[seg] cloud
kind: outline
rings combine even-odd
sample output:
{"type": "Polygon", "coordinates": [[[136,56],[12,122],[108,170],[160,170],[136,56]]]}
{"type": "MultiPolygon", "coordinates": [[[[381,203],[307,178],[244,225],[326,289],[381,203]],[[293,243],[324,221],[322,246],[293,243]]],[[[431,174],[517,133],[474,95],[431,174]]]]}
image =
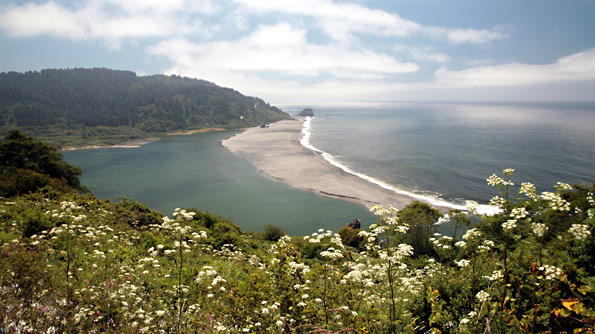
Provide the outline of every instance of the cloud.
{"type": "Polygon", "coordinates": [[[485,29],[427,26],[383,10],[369,8],[359,2],[340,2],[329,0],[288,0],[280,1],[258,0],[195,1],[187,0],[90,0],[74,5],[62,5],[56,0],[46,2],[0,6],[0,32],[16,38],[40,36],[52,36],[74,40],[99,40],[111,48],[118,48],[122,43],[146,40],[147,63],[158,57],[171,63],[156,71],[204,79],[239,90],[246,94],[260,96],[273,103],[296,104],[305,97],[317,104],[341,103],[350,104],[358,102],[377,103],[411,99],[439,99],[494,98],[516,96],[529,91],[535,99],[547,89],[547,97],[574,96],[586,88],[576,89],[578,82],[584,82],[586,87],[593,87],[595,82],[595,48],[564,57],[553,63],[539,65],[516,63],[497,64],[498,60],[467,60],[467,69],[451,70],[445,65],[462,66],[437,47],[429,45],[433,41],[451,51],[461,43],[483,44],[507,37],[502,27],[485,29]],[[573,92],[564,89],[570,85],[575,88],[573,92]]]}
{"type": "Polygon", "coordinates": [[[470,43],[481,44],[506,37],[504,33],[482,29],[467,29],[424,26],[416,22],[402,18],[397,14],[375,9],[371,9],[359,4],[349,3],[336,3],[330,0],[287,0],[281,1],[259,0],[233,0],[247,10],[263,14],[268,13],[279,13],[292,16],[299,15],[317,18],[318,24],[326,33],[330,37],[336,40],[347,41],[353,38],[353,33],[360,33],[402,37],[418,34],[425,34],[438,38],[447,38],[452,44],[470,43]]]}
{"type": "MultiPolygon", "coordinates": [[[[387,104],[403,101],[420,100],[428,101],[461,100],[570,100],[593,98],[591,93],[595,88],[595,48],[564,57],[553,63],[540,65],[513,63],[494,66],[483,66],[457,71],[448,70],[444,68],[437,71],[433,80],[422,82],[407,83],[394,80],[381,80],[376,78],[354,77],[349,80],[343,80],[339,77],[332,77],[326,80],[309,83],[295,79],[271,79],[257,72],[229,72],[217,74],[211,72],[207,63],[197,67],[190,61],[188,69],[182,66],[171,68],[171,72],[201,77],[205,72],[198,73],[202,67],[216,78],[216,82],[233,87],[247,94],[266,97],[267,101],[283,106],[300,105],[364,105],[387,104]]],[[[380,74],[383,78],[387,76],[380,74]]]]}
{"type": "Polygon", "coordinates": [[[30,37],[44,34],[74,39],[83,39],[87,33],[83,23],[83,17],[76,15],[76,13],[62,7],[52,2],[49,2],[41,5],[28,4],[18,7],[9,7],[0,13],[0,28],[5,31],[11,36],[18,37],[30,37]]]}
{"type": "Polygon", "coordinates": [[[439,52],[436,52],[434,48],[430,46],[417,47],[408,45],[398,44],[393,47],[393,51],[397,53],[405,55],[418,61],[425,62],[433,62],[444,63],[449,62],[451,58],[447,55],[439,52]]]}
{"type": "Polygon", "coordinates": [[[189,13],[198,14],[212,14],[218,8],[208,0],[188,2],[181,0],[162,1],[156,0],[145,1],[137,0],[90,0],[78,8],[69,8],[50,1],[43,4],[28,3],[21,6],[6,6],[0,10],[0,29],[10,36],[15,37],[32,37],[45,35],[76,40],[100,39],[113,48],[118,48],[122,41],[147,38],[162,38],[180,35],[188,35],[200,32],[200,17],[189,18],[189,13]]]}
{"type": "Polygon", "coordinates": [[[113,6],[118,7],[123,11],[127,13],[135,13],[158,12],[164,13],[171,12],[179,11],[184,9],[184,0],[170,0],[166,1],[158,0],[107,0],[104,2],[113,6]]]}
{"type": "Polygon", "coordinates": [[[476,67],[458,71],[451,71],[445,68],[439,69],[435,74],[437,84],[461,87],[484,86],[482,87],[531,85],[567,81],[576,81],[595,80],[595,49],[590,49],[585,51],[566,56],[551,64],[537,65],[514,63],[490,66],[476,67]]]}
{"type": "Polygon", "coordinates": [[[403,18],[397,14],[370,8],[354,3],[335,2],[330,0],[287,0],[281,1],[259,0],[232,0],[217,2],[210,0],[193,1],[189,0],[88,0],[70,8],[51,0],[45,3],[37,4],[32,2],[21,5],[7,5],[0,9],[0,29],[10,36],[17,37],[29,37],[45,35],[76,40],[89,39],[99,39],[105,41],[110,47],[117,48],[123,41],[147,38],[167,38],[196,35],[207,36],[214,31],[221,31],[223,26],[230,25],[225,20],[230,19],[239,24],[244,24],[253,16],[270,16],[276,14],[284,16],[281,21],[303,19],[305,28],[312,32],[321,31],[335,42],[348,43],[357,42],[361,34],[389,37],[406,37],[422,34],[449,41],[454,44],[467,43],[485,43],[505,37],[501,32],[484,29],[468,29],[436,27],[427,27],[413,21],[403,18]],[[202,20],[211,20],[207,26],[202,20]]]}
{"type": "MultiPolygon", "coordinates": [[[[229,72],[273,74],[278,77],[312,77],[327,76],[346,79],[381,79],[387,76],[418,71],[418,65],[408,62],[401,62],[390,56],[367,49],[351,49],[341,43],[321,44],[308,43],[306,30],[293,27],[288,22],[274,25],[260,25],[249,35],[236,40],[201,43],[194,43],[182,38],[170,39],[159,43],[149,49],[149,53],[166,57],[175,64],[169,71],[184,75],[194,74],[198,71],[208,72],[217,79],[226,77],[229,72]]],[[[206,80],[216,80],[207,76],[206,80]]]]}
{"type": "Polygon", "coordinates": [[[470,29],[450,28],[432,27],[428,27],[423,29],[429,34],[439,38],[444,37],[452,44],[472,43],[477,44],[483,44],[495,40],[506,38],[508,35],[496,30],[491,31],[486,29],[470,29]]]}

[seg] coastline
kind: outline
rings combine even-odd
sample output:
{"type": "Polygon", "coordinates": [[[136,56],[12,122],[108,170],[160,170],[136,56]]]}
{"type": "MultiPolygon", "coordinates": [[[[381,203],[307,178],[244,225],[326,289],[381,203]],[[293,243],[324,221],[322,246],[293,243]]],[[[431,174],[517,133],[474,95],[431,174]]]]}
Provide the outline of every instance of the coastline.
{"type": "MultiPolygon", "coordinates": [[[[342,200],[361,205],[368,208],[378,204],[385,206],[391,205],[400,209],[417,199],[381,187],[345,171],[331,164],[317,153],[303,146],[300,142],[304,120],[301,116],[298,120],[287,120],[273,123],[267,128],[252,128],[220,142],[229,151],[250,161],[263,173],[268,176],[286,183],[295,188],[312,192],[318,195],[342,200]]],[[[442,212],[447,212],[449,208],[433,205],[442,212]]]]}
{"type": "Polygon", "coordinates": [[[218,131],[224,131],[228,129],[222,128],[203,128],[205,129],[188,130],[184,130],[169,132],[165,134],[169,136],[174,135],[192,135],[192,134],[209,132],[218,131]]]}
{"type": "MultiPolygon", "coordinates": [[[[149,137],[151,138],[138,139],[124,142],[120,144],[108,145],[96,145],[74,146],[65,146],[58,151],[69,151],[91,149],[121,148],[137,148],[141,146],[162,139],[158,137],[149,137]]],[[[202,129],[181,131],[168,132],[164,134],[167,136],[188,135],[199,133],[203,133],[217,131],[224,131],[228,129],[222,128],[206,128],[202,129]]]]}
{"type": "Polygon", "coordinates": [[[97,145],[75,146],[66,146],[58,150],[60,151],[72,151],[77,150],[94,149],[117,148],[137,148],[141,146],[155,141],[160,140],[160,138],[156,137],[152,137],[150,138],[128,141],[121,144],[107,145],[97,145]]]}

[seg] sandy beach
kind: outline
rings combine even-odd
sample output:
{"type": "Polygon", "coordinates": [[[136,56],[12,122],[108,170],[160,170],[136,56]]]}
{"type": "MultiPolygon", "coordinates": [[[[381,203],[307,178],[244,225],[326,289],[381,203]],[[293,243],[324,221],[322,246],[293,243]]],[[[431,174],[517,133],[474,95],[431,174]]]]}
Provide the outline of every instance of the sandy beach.
{"type": "Polygon", "coordinates": [[[165,133],[169,136],[172,135],[192,135],[192,134],[209,132],[218,131],[224,131],[227,129],[223,128],[203,128],[205,129],[187,130],[183,130],[165,133]]]}
{"type": "MultiPolygon", "coordinates": [[[[369,208],[377,204],[390,205],[400,209],[413,201],[414,199],[380,187],[356,176],[345,172],[337,167],[330,164],[318,154],[304,147],[300,143],[303,119],[290,120],[273,123],[267,128],[251,128],[226,140],[222,141],[222,145],[232,152],[250,161],[263,173],[273,178],[284,182],[298,189],[307,190],[319,195],[347,201],[362,205],[369,208]]],[[[443,208],[436,207],[442,211],[448,211],[443,208]]]]}
{"type": "Polygon", "coordinates": [[[97,145],[75,146],[66,146],[60,149],[60,151],[67,151],[80,150],[93,149],[116,148],[137,148],[148,143],[159,140],[161,138],[154,137],[152,138],[140,139],[136,140],[132,140],[121,144],[109,145],[97,145]]]}

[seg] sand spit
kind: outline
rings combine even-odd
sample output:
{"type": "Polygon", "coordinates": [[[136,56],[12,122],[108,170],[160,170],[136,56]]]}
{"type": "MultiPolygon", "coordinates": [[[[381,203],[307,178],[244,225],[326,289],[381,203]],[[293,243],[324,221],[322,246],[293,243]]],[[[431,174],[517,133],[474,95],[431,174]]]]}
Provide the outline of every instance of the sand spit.
{"type": "Polygon", "coordinates": [[[215,131],[224,131],[227,129],[223,128],[206,128],[204,129],[188,130],[184,131],[180,131],[168,132],[167,135],[190,135],[198,133],[212,132],[215,131]]]}
{"type": "Polygon", "coordinates": [[[109,145],[98,145],[76,146],[67,146],[60,149],[60,151],[71,151],[76,150],[93,149],[116,148],[137,148],[145,144],[161,139],[156,137],[154,138],[148,138],[136,140],[129,141],[121,144],[109,145]]]}
{"type": "MultiPolygon", "coordinates": [[[[300,144],[301,133],[304,119],[289,120],[272,123],[268,128],[251,128],[226,140],[222,141],[222,145],[232,152],[250,161],[263,173],[273,178],[284,182],[298,189],[310,191],[319,195],[347,201],[362,205],[369,208],[377,204],[390,205],[400,209],[413,201],[414,199],[380,187],[354,175],[345,172],[339,168],[330,164],[318,154],[306,148],[300,144]]],[[[445,208],[438,207],[441,211],[446,212],[445,208]]]]}

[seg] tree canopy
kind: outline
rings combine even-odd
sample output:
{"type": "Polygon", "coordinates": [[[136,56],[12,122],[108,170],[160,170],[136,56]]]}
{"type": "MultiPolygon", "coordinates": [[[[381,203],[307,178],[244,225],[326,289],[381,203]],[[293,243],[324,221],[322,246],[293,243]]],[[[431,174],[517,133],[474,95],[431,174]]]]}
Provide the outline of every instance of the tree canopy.
{"type": "Polygon", "coordinates": [[[174,76],[156,75],[139,77],[133,72],[98,68],[94,69],[51,69],[34,72],[19,73],[15,72],[0,73],[0,130],[4,133],[13,128],[19,128],[50,141],[55,135],[74,130],[80,131],[80,136],[95,137],[98,129],[119,127],[130,133],[154,133],[178,130],[220,127],[227,128],[239,128],[253,126],[289,118],[287,114],[256,97],[247,97],[232,89],[220,87],[207,81],[174,76]]]}
{"type": "Polygon", "coordinates": [[[62,159],[62,156],[55,147],[26,135],[17,130],[12,130],[6,134],[0,144],[0,196],[9,197],[30,193],[50,185],[54,188],[60,190],[86,190],[80,183],[79,177],[82,173],[81,169],[70,164],[62,159]]]}

